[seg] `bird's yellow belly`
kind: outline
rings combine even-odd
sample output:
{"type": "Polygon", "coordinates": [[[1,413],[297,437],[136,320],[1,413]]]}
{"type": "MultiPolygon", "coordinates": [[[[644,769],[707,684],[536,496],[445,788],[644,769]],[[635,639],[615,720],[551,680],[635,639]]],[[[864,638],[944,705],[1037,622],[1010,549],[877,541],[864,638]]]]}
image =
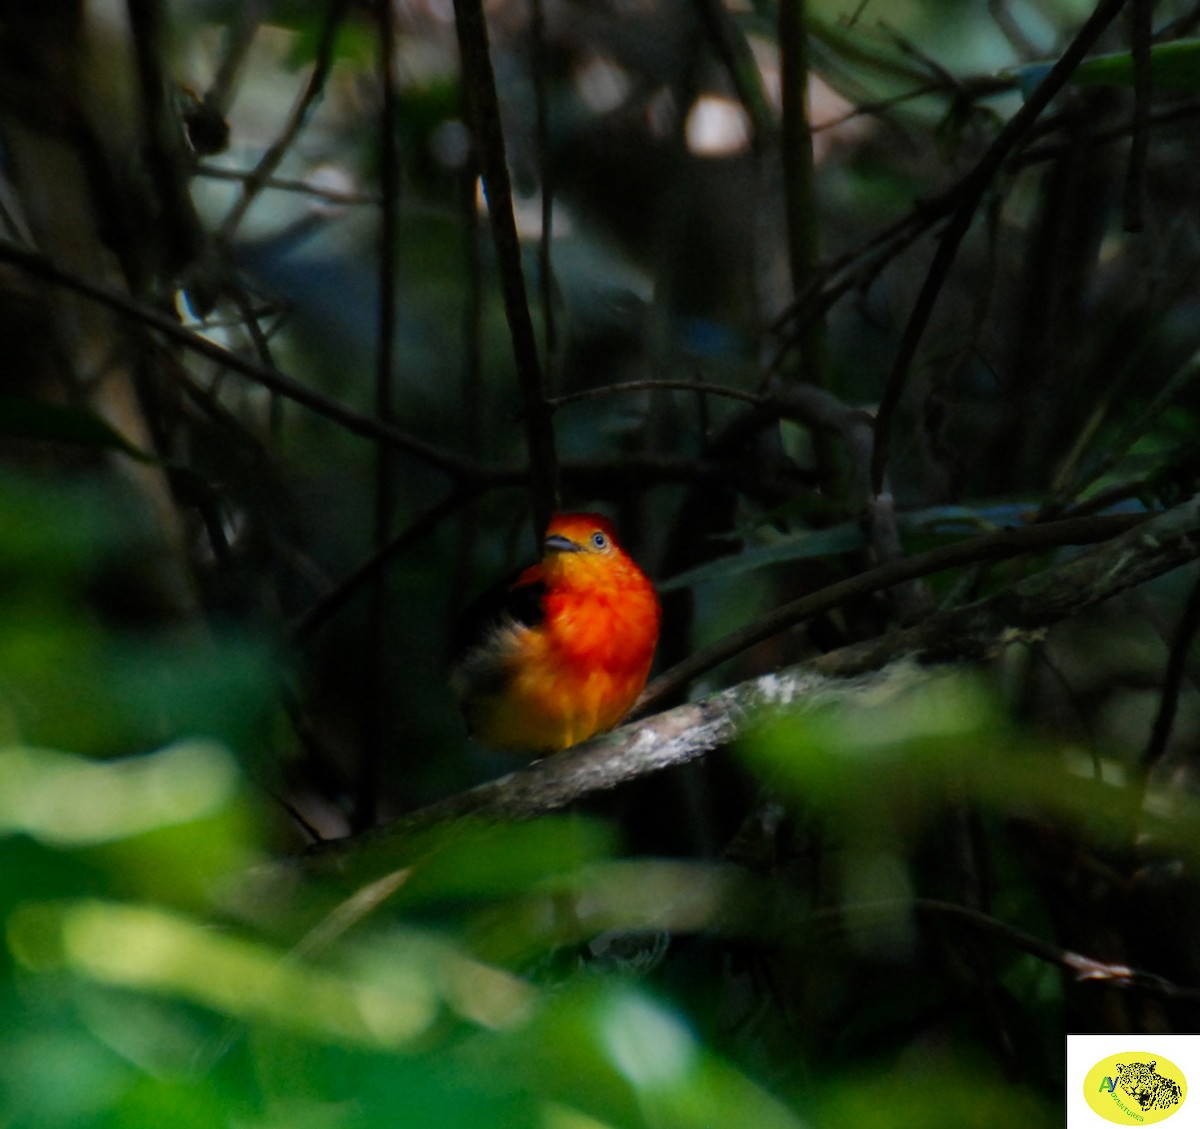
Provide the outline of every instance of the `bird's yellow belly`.
{"type": "Polygon", "coordinates": [[[544,752],[560,751],[615,726],[633,704],[645,680],[645,671],[617,675],[609,671],[595,670],[579,673],[529,666],[515,674],[503,693],[481,702],[472,722],[473,735],[492,748],[544,752]]]}

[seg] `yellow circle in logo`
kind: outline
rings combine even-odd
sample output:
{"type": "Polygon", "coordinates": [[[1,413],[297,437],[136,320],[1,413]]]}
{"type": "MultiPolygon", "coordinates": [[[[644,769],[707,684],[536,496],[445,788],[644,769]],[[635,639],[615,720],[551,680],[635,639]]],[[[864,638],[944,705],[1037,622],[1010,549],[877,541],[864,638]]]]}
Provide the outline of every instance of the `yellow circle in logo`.
{"type": "Polygon", "coordinates": [[[1106,1119],[1119,1125],[1140,1125],[1163,1121],[1178,1111],[1186,1098],[1187,1086],[1183,1071],[1168,1059],[1152,1052],[1132,1051],[1107,1057],[1094,1065],[1084,1080],[1084,1094],[1089,1107],[1106,1119]]]}

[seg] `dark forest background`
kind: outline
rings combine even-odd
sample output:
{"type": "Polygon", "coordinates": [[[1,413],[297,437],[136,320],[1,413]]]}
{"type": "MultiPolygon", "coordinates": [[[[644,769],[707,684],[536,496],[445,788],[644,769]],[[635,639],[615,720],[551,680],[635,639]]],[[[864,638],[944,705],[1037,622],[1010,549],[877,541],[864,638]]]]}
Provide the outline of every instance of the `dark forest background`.
{"type": "Polygon", "coordinates": [[[1200,1030],[1200,700],[1195,636],[1200,619],[1200,367],[1200,4],[1161,0],[403,0],[397,1],[0,4],[0,1124],[7,1126],[536,1126],[548,1129],[1062,1124],[1064,1033],[1200,1030]],[[456,614],[478,590],[535,553],[540,526],[552,508],[605,510],[664,596],[657,674],[631,727],[529,768],[470,744],[446,684],[445,655],[456,614]]]}

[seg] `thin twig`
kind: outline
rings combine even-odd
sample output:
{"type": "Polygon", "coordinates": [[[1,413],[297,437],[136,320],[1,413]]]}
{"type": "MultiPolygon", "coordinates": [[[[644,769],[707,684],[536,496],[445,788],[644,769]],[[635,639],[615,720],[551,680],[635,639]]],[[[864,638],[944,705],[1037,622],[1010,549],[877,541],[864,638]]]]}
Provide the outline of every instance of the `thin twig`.
{"type": "Polygon", "coordinates": [[[755,645],[814,616],[860,597],[950,568],[982,561],[993,561],[1064,546],[1103,542],[1148,520],[1144,515],[1112,515],[1066,520],[1004,530],[892,561],[783,605],[699,651],[657,677],[645,690],[636,708],[638,713],[648,712],[655,704],[677,693],[697,677],[755,645]]]}
{"type": "Polygon", "coordinates": [[[852,30],[853,21],[849,24],[826,22],[811,17],[808,22],[810,36],[841,58],[879,74],[915,85],[927,81],[928,73],[924,68],[911,65],[891,51],[880,49],[878,45],[879,36],[852,30]]]}
{"type": "MultiPolygon", "coordinates": [[[[270,368],[276,368],[268,338],[259,322],[259,315],[245,289],[238,280],[232,280],[227,288],[229,296],[240,316],[237,326],[247,332],[260,362],[270,368]]],[[[271,393],[268,415],[268,430],[273,439],[278,439],[283,424],[282,397],[275,393],[271,393]]],[[[214,328],[211,322],[207,322],[204,327],[210,331],[214,328]]]]}
{"type": "Polygon", "coordinates": [[[551,411],[545,401],[544,384],[530,312],[513,209],[513,202],[498,100],[482,0],[454,0],[456,24],[470,123],[478,150],[510,336],[523,405],[530,462],[530,490],[536,537],[539,542],[551,512],[558,506],[558,471],[551,411]]]}
{"type": "Polygon", "coordinates": [[[648,379],[620,383],[582,390],[548,399],[547,403],[553,410],[577,403],[592,401],[610,396],[646,391],[671,390],[694,392],[703,395],[716,395],[757,405],[764,402],[764,397],[760,394],[725,386],[709,384],[701,381],[648,379]]]}
{"type": "MultiPolygon", "coordinates": [[[[440,470],[462,488],[509,487],[527,484],[529,476],[525,467],[487,464],[435,446],[355,410],[285,374],[225,348],[160,311],[131,299],[128,295],[65,270],[34,250],[0,239],[0,262],[7,262],[35,276],[89,298],[213,361],[345,427],[350,432],[375,441],[388,443],[440,470]]],[[[739,465],[682,457],[644,455],[611,459],[576,459],[563,462],[562,472],[580,491],[610,497],[645,486],[647,479],[657,482],[703,482],[729,484],[753,490],[756,480],[739,465]]],[[[804,482],[804,474],[787,461],[780,466],[781,475],[804,482]]]]}
{"type": "Polygon", "coordinates": [[[905,56],[914,60],[939,84],[939,88],[961,96],[966,90],[958,77],[906,37],[896,28],[884,20],[880,20],[877,26],[880,33],[905,56]]]}
{"type": "Polygon", "coordinates": [[[165,244],[164,262],[152,266],[177,271],[194,261],[204,243],[204,232],[188,189],[192,160],[178,122],[168,112],[168,87],[163,68],[165,30],[161,0],[129,0],[127,5],[131,34],[135,51],[140,92],[143,135],[142,153],[153,183],[155,196],[162,213],[157,228],[165,244]]]}
{"type": "Polygon", "coordinates": [[[1151,494],[1155,487],[1155,483],[1150,475],[1116,483],[1098,491],[1089,497],[1066,508],[1058,517],[1076,517],[1092,515],[1129,502],[1132,499],[1142,499],[1151,494]]]}
{"type": "Polygon", "coordinates": [[[553,303],[554,287],[552,252],[554,186],[552,179],[549,131],[549,112],[547,88],[549,60],[546,39],[544,0],[532,0],[531,32],[533,41],[532,69],[535,101],[535,127],[541,195],[541,236],[539,244],[539,293],[543,325],[545,362],[547,370],[552,372],[557,354],[557,329],[553,303]]]}
{"type": "Polygon", "coordinates": [[[158,310],[138,302],[122,292],[68,272],[33,250],[0,239],[0,261],[17,266],[35,276],[85,296],[128,317],[203,356],[342,425],[352,433],[391,445],[437,468],[456,481],[488,479],[492,472],[474,460],[434,446],[393,426],[361,413],[287,375],[219,345],[158,310]]]}
{"type": "MultiPolygon", "coordinates": [[[[1181,987],[1155,974],[1124,965],[1099,960],[1058,946],[971,907],[929,899],[915,899],[911,904],[914,911],[922,917],[955,920],[968,925],[1050,964],[1056,965],[1071,973],[1076,980],[1115,984],[1120,987],[1140,990],[1166,998],[1200,1001],[1200,990],[1181,987]]],[[[860,903],[842,907],[842,912],[869,912],[886,909],[887,903],[860,903]]]]}
{"type": "MultiPolygon", "coordinates": [[[[458,200],[462,227],[465,282],[463,290],[462,331],[463,351],[460,396],[462,407],[461,417],[466,449],[478,452],[484,450],[485,438],[484,420],[485,406],[483,348],[484,284],[483,257],[483,233],[478,214],[476,195],[478,157],[474,139],[471,139],[464,164],[457,174],[458,200]]],[[[471,587],[474,553],[479,523],[475,507],[465,513],[459,527],[451,585],[452,607],[464,607],[471,587]]]]}
{"type": "Polygon", "coordinates": [[[1164,754],[1173,729],[1189,653],[1200,625],[1200,577],[1194,583],[1180,619],[1169,652],[1158,709],[1147,745],[1142,756],[1142,768],[1148,773],[1164,754]]]}
{"type": "Polygon", "coordinates": [[[713,50],[725,70],[751,125],[751,145],[756,150],[765,145],[775,133],[776,126],[774,113],[764,87],[759,66],[745,37],[732,19],[726,6],[717,0],[695,0],[695,4],[713,50]]]}
{"type": "MultiPolygon", "coordinates": [[[[805,0],[781,0],[779,11],[779,30],[781,77],[781,138],[788,259],[793,292],[799,295],[810,285],[818,269],[818,232],[814,157],[807,110],[808,69],[805,0]]],[[[801,379],[819,387],[827,386],[827,353],[824,320],[817,314],[805,320],[798,333],[801,379]]],[[[822,463],[828,466],[829,452],[825,450],[822,463]]]]}
{"type": "Polygon", "coordinates": [[[269,177],[275,172],[308,120],[314,105],[323,93],[326,81],[332,68],[336,36],[347,7],[347,0],[330,0],[316,49],[315,59],[307,82],[293,106],[281,132],[263,154],[255,168],[243,184],[242,191],[222,223],[218,235],[219,242],[226,245],[231,242],[246,213],[269,177]]]}
{"type": "Polygon", "coordinates": [[[1178,369],[1109,444],[1098,458],[1075,474],[1044,503],[1040,513],[1041,519],[1055,515],[1062,507],[1064,500],[1073,498],[1113,469],[1137,441],[1143,438],[1159,417],[1176,399],[1183,390],[1200,376],[1200,362],[1191,362],[1178,369]]]}
{"type": "Polygon", "coordinates": [[[1140,232],[1144,224],[1145,173],[1148,149],[1149,119],[1153,82],[1151,61],[1153,0],[1130,0],[1134,104],[1130,147],[1127,164],[1123,206],[1125,231],[1140,232]]]}
{"type": "Polygon", "coordinates": [[[308,838],[310,843],[318,843],[324,841],[324,837],[290,800],[267,785],[261,782],[257,782],[262,791],[288,815],[308,838]]]}
{"type": "Polygon", "coordinates": [[[1156,42],[1162,42],[1190,35],[1200,20],[1200,2],[1193,5],[1191,9],[1183,15],[1163,26],[1154,38],[1156,42]]]}
{"type": "Polygon", "coordinates": [[[1013,586],[969,604],[940,612],[919,625],[845,647],[814,659],[811,666],[821,673],[846,677],[878,668],[898,657],[917,654],[925,662],[979,660],[997,652],[997,644],[1039,640],[1051,625],[1195,559],[1200,553],[1200,494],[1186,502],[1146,521],[1094,549],[1025,577],[1013,586]],[[1003,623],[1003,639],[996,639],[997,623],[1003,623]]]}
{"type": "MultiPolygon", "coordinates": [[[[390,427],[395,421],[394,388],[399,176],[397,98],[395,68],[395,6],[388,0],[376,5],[381,103],[379,121],[381,211],[378,267],[377,353],[375,376],[375,416],[390,427]]],[[[379,772],[384,747],[387,657],[388,589],[386,571],[380,567],[371,573],[369,595],[370,608],[365,641],[365,674],[362,685],[362,743],[353,816],[356,830],[375,823],[379,772]]],[[[372,539],[375,559],[388,547],[395,506],[394,451],[382,443],[376,450],[372,539]]]]}
{"type": "MultiPolygon", "coordinates": [[[[829,310],[849,290],[865,287],[868,280],[952,210],[959,197],[960,185],[956,185],[936,198],[919,201],[902,217],[870,237],[859,247],[824,265],[804,291],[778,315],[769,328],[774,334],[781,334],[790,327],[794,339],[809,318],[829,310]]],[[[778,369],[792,344],[790,340],[768,366],[768,370],[778,369]]]]}
{"type": "MultiPolygon", "coordinates": [[[[791,325],[795,334],[808,318],[827,311],[852,290],[866,289],[883,268],[959,205],[963,199],[968,177],[936,196],[917,202],[907,214],[870,237],[862,246],[822,265],[814,282],[777,316],[770,330],[780,335],[791,325]]],[[[1005,166],[1015,171],[1043,161],[1058,159],[1078,144],[1105,144],[1128,138],[1132,126],[1128,123],[1074,139],[1070,144],[1046,143],[1010,155],[1005,166]]],[[[1200,104],[1194,101],[1150,111],[1148,124],[1152,127],[1174,124],[1200,115],[1200,104]]],[[[976,79],[968,81],[967,86],[980,97],[1012,88],[1011,79],[976,79]]],[[[1056,115],[1029,130],[1030,137],[1043,135],[1060,128],[1056,115]]],[[[768,365],[768,372],[777,372],[793,343],[789,340],[768,365]]],[[[936,92],[937,87],[923,86],[896,99],[936,92]]],[[[849,113],[853,117],[859,109],[870,111],[869,104],[849,113]]],[[[887,108],[887,100],[879,105],[887,108]]]]}
{"type": "MultiPolygon", "coordinates": [[[[871,417],[868,413],[851,408],[831,393],[815,386],[779,383],[766,403],[779,418],[793,420],[809,428],[815,434],[838,435],[850,469],[845,478],[845,504],[848,511],[858,516],[877,566],[904,556],[894,503],[889,495],[873,495],[870,488],[870,470],[874,437],[871,417]]],[[[903,623],[913,622],[933,610],[933,598],[920,581],[910,580],[894,586],[890,596],[896,618],[903,623]]]]}
{"type": "MultiPolygon", "coordinates": [[[[840,115],[810,124],[811,131],[814,135],[836,128],[860,117],[881,117],[888,111],[906,103],[922,97],[946,93],[945,84],[931,81],[896,95],[872,101],[862,101],[840,115]]],[[[961,97],[958,92],[960,87],[976,99],[1011,92],[1016,86],[1016,79],[1002,76],[979,76],[961,79],[955,88],[955,95],[961,97]]]]}
{"type": "Polygon", "coordinates": [[[277,685],[278,699],[300,747],[305,777],[327,802],[340,809],[350,790],[350,785],[333,751],[319,735],[307,717],[295,692],[282,679],[277,685]]]}
{"type": "Polygon", "coordinates": [[[244,0],[234,8],[233,21],[227,25],[223,34],[220,60],[212,84],[204,93],[203,102],[222,118],[226,116],[232,105],[239,75],[252,47],[266,7],[266,0],[244,0]]]}
{"type": "MultiPolygon", "coordinates": [[[[339,190],[323,187],[310,181],[270,176],[261,180],[260,188],[282,191],[306,195],[335,204],[378,206],[380,202],[379,197],[370,193],[339,190]]],[[[196,175],[206,178],[244,183],[255,174],[253,170],[233,169],[205,163],[197,168],[196,175]]]]}
{"type": "Polygon", "coordinates": [[[294,645],[302,644],[332,617],[365,584],[377,577],[396,556],[433,530],[446,517],[465,504],[477,491],[472,488],[455,489],[415,518],[402,530],[381,546],[365,561],[339,582],[297,621],[289,633],[294,645]]]}
{"type": "Polygon", "coordinates": [[[1038,59],[1039,53],[1035,44],[1031,41],[1018,21],[1009,10],[1008,0],[988,0],[988,10],[998,28],[1018,57],[1029,60],[1038,59]]]}
{"type": "Polygon", "coordinates": [[[218,397],[210,388],[203,386],[177,357],[165,351],[160,360],[159,371],[173,379],[188,400],[221,428],[223,436],[230,438],[243,447],[257,459],[265,458],[267,451],[260,439],[232,412],[223,406],[218,397]]]}
{"type": "MultiPolygon", "coordinates": [[[[775,488],[787,484],[809,487],[813,486],[813,477],[784,456],[764,468],[733,457],[728,460],[688,456],[631,455],[610,459],[577,459],[564,461],[561,468],[564,480],[573,486],[574,492],[609,498],[619,497],[631,492],[644,492],[647,482],[715,484],[735,487],[753,497],[762,495],[765,481],[773,475],[775,488]]],[[[520,481],[522,472],[497,469],[488,472],[488,485],[510,485],[520,481]]]]}
{"type": "MultiPolygon", "coordinates": [[[[1122,141],[1130,137],[1133,126],[1131,121],[1105,129],[1079,135],[1066,142],[1050,142],[1029,147],[1013,157],[1007,166],[1014,170],[1022,169],[1038,163],[1057,160],[1074,152],[1081,146],[1094,146],[1122,141]]],[[[1150,110],[1146,123],[1151,129],[1187,121],[1200,115],[1200,102],[1192,100],[1150,110]]]]}
{"type": "Polygon", "coordinates": [[[962,196],[946,227],[904,330],[881,397],[876,423],[876,441],[872,466],[872,485],[876,493],[882,492],[884,471],[889,457],[891,425],[906,385],[911,364],[962,241],[970,227],[980,201],[1012,150],[1026,137],[1030,127],[1069,78],[1107,26],[1129,0],[1101,0],[1063,54],[1020,109],[1000,131],[976,166],[961,183],[962,196]]]}

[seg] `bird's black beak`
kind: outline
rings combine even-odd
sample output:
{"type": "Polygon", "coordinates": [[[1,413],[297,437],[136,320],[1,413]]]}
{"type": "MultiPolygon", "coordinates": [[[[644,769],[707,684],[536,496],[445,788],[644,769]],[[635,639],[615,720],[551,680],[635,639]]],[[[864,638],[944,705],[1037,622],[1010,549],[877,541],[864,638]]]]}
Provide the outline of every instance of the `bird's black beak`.
{"type": "Polygon", "coordinates": [[[574,542],[563,536],[555,534],[547,536],[544,543],[544,548],[547,553],[556,552],[568,552],[572,553],[581,551],[580,546],[574,542]]]}

